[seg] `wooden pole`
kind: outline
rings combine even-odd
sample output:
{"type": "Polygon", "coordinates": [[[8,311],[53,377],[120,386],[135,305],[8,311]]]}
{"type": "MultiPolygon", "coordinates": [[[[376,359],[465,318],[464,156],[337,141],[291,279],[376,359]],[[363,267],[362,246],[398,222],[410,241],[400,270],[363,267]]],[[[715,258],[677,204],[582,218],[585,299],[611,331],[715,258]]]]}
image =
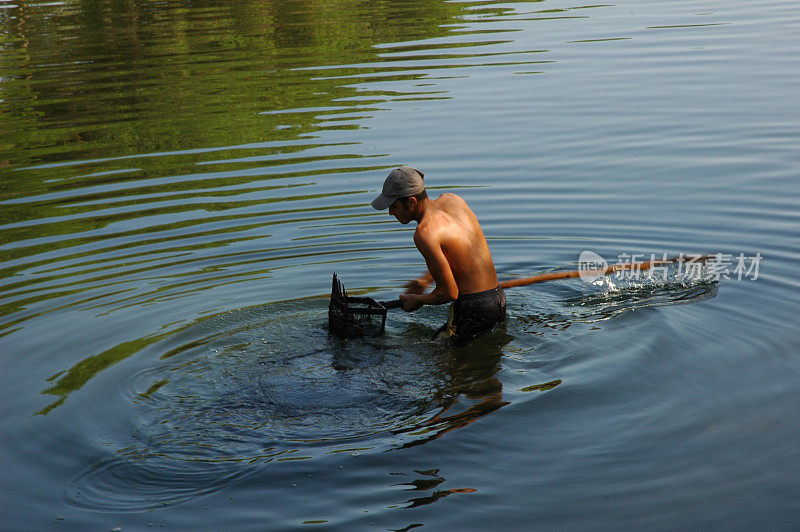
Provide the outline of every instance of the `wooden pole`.
{"type": "Polygon", "coordinates": [[[601,269],[585,270],[577,270],[547,273],[525,278],[505,280],[499,283],[502,288],[510,288],[538,283],[547,281],[579,277],[584,276],[597,277],[607,275],[623,270],[645,271],[655,266],[675,263],[679,262],[694,263],[707,261],[715,257],[712,255],[702,255],[698,256],[682,256],[659,260],[654,260],[646,262],[628,263],[623,263],[610,266],[601,269]]]}

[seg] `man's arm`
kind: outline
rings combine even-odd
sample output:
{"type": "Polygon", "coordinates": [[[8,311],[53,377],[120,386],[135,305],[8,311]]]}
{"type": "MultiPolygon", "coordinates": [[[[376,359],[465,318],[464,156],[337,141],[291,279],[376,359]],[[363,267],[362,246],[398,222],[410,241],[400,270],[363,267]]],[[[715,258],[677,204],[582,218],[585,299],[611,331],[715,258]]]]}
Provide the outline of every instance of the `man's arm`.
{"type": "Polygon", "coordinates": [[[406,288],[406,294],[415,294],[419,295],[424,293],[427,288],[434,280],[430,272],[426,270],[422,275],[415,279],[405,284],[403,288],[406,288]]]}
{"type": "Polygon", "coordinates": [[[436,284],[434,290],[426,294],[402,294],[400,297],[404,304],[403,309],[410,313],[424,305],[436,305],[448,303],[458,298],[458,288],[450,265],[442,249],[439,239],[428,230],[418,231],[414,235],[415,244],[425,260],[428,267],[428,273],[436,284]]]}

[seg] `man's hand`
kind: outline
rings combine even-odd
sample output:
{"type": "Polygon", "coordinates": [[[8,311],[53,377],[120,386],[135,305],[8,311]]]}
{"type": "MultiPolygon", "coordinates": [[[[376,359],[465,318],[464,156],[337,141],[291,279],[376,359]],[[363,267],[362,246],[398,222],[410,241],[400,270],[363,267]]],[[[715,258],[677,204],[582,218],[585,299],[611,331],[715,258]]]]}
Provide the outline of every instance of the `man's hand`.
{"type": "Polygon", "coordinates": [[[433,281],[431,274],[427,272],[416,279],[410,281],[403,286],[406,290],[405,294],[412,294],[419,295],[423,294],[428,287],[433,281]]]}
{"type": "Polygon", "coordinates": [[[414,294],[407,293],[399,295],[399,297],[403,304],[402,309],[407,312],[412,312],[417,310],[423,306],[420,295],[414,294]]]}

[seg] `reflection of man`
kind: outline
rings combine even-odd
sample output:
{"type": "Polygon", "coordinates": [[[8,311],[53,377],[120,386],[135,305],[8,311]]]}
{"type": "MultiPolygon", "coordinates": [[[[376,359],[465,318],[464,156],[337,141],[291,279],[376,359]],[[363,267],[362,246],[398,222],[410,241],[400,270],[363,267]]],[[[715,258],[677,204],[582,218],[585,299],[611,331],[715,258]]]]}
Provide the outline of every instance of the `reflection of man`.
{"type": "Polygon", "coordinates": [[[382,193],[370,204],[377,210],[389,209],[389,213],[404,225],[414,220],[418,225],[414,235],[414,243],[424,258],[428,269],[423,275],[405,285],[407,291],[400,296],[405,311],[412,312],[424,305],[437,305],[452,302],[449,321],[439,332],[447,336],[455,335],[456,343],[464,343],[483,333],[488,332],[505,321],[505,295],[499,284],[486,239],[475,215],[462,198],[453,194],[444,194],[433,200],[428,198],[421,172],[409,167],[400,167],[391,172],[384,182],[382,193]],[[424,293],[432,281],[436,286],[431,292],[424,293]]]}

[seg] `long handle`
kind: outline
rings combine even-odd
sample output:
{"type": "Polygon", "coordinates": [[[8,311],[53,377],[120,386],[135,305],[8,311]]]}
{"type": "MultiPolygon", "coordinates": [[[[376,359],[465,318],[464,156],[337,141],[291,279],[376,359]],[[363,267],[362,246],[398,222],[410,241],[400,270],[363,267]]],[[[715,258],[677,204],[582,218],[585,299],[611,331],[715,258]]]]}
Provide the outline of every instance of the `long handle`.
{"type": "Polygon", "coordinates": [[[700,256],[684,256],[638,263],[625,263],[613,265],[602,269],[586,270],[578,270],[547,273],[525,278],[507,280],[499,283],[502,288],[509,288],[528,285],[553,280],[572,278],[578,277],[582,275],[599,276],[612,274],[618,271],[629,270],[645,271],[655,266],[680,262],[694,263],[706,261],[715,258],[711,255],[704,255],[700,256]]]}
{"type": "MultiPolygon", "coordinates": [[[[608,275],[620,271],[628,270],[645,271],[655,266],[679,262],[694,263],[707,261],[713,259],[714,255],[702,255],[700,256],[682,256],[659,260],[635,263],[623,263],[609,266],[601,269],[587,270],[577,270],[547,273],[524,278],[506,280],[499,283],[500,287],[505,289],[548,281],[579,277],[583,275],[597,276],[608,275]]],[[[399,298],[394,300],[378,302],[387,309],[402,308],[402,302],[399,298]]]]}
{"type": "Polygon", "coordinates": [[[386,301],[379,301],[378,303],[382,305],[384,308],[389,309],[399,308],[402,307],[402,302],[398,297],[398,299],[386,301]]]}

